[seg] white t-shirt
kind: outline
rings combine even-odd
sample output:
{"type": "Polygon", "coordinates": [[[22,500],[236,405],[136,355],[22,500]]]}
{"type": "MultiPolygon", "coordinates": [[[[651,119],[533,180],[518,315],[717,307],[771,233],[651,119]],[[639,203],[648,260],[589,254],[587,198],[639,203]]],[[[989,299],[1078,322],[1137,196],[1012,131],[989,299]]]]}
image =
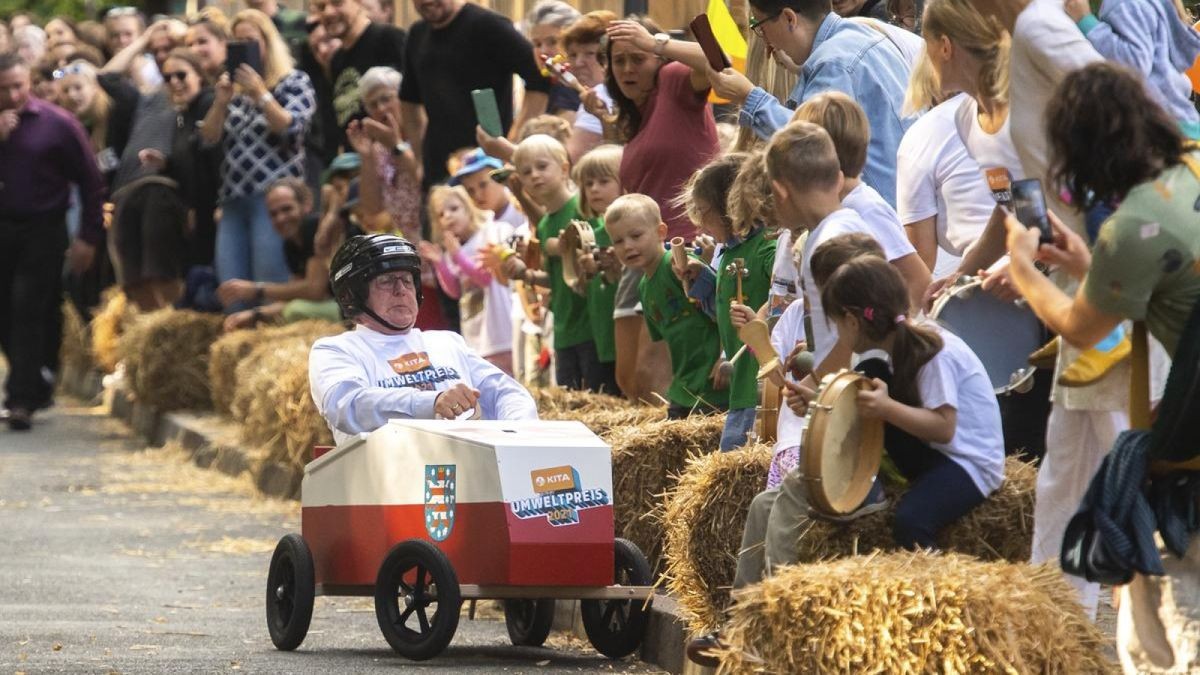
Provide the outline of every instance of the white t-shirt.
{"type": "MultiPolygon", "coordinates": [[[[897,160],[897,214],[903,226],[936,216],[935,230],[939,249],[955,257],[961,256],[980,236],[989,220],[995,204],[978,164],[968,151],[958,131],[955,116],[967,95],[959,94],[939,104],[920,117],[907,131],[899,144],[897,160]]],[[[943,258],[939,255],[939,268],[943,258]]]]}
{"type": "Polygon", "coordinates": [[[980,360],[960,338],[928,321],[924,326],[934,327],[943,339],[944,347],[918,372],[918,385],[922,407],[932,410],[947,404],[956,410],[957,419],[955,432],[950,442],[930,444],[964,469],[984,496],[989,495],[1001,485],[1004,475],[1004,442],[999,407],[989,378],[980,360]]]}
{"type": "MultiPolygon", "coordinates": [[[[803,301],[794,301],[786,308],[771,332],[771,342],[781,359],[786,358],[798,342],[805,341],[803,301]]],[[[805,426],[805,418],[795,414],[781,396],[777,422],[775,451],[790,447],[795,447],[801,444],[803,430],[805,426]]],[[[793,379],[788,374],[787,379],[793,379]]]]}
{"type": "Polygon", "coordinates": [[[1011,111],[1000,128],[995,134],[985,132],[979,123],[977,102],[972,98],[965,96],[955,114],[956,129],[963,139],[968,152],[979,166],[995,203],[1009,205],[1011,201],[1010,181],[1025,179],[1026,175],[1012,140],[1010,123],[1012,119],[1011,111]]]}
{"type": "Polygon", "coordinates": [[[311,396],[339,444],[356,434],[376,430],[392,418],[433,419],[435,400],[440,392],[461,382],[480,391],[480,414],[483,419],[504,420],[538,419],[536,404],[526,389],[502,371],[469,349],[461,335],[448,331],[424,331],[414,328],[401,335],[384,335],[359,324],[356,330],[317,340],[310,351],[309,370],[311,396]]]}
{"type": "Polygon", "coordinates": [[[798,286],[799,273],[796,267],[792,246],[791,232],[785,228],[780,228],[776,241],[776,250],[772,270],[771,285],[768,298],[768,318],[777,318],[781,316],[786,308],[798,297],[798,286]]]}
{"type": "Polygon", "coordinates": [[[879,243],[888,261],[894,261],[916,252],[906,235],[895,210],[876,190],[865,183],[859,183],[842,201],[842,206],[856,211],[870,228],[869,232],[879,243]]]}
{"type": "MultiPolygon", "coordinates": [[[[582,102],[577,110],[574,124],[574,128],[590,132],[599,135],[603,135],[603,128],[601,120],[587,110],[582,102]]],[[[602,83],[597,85],[593,89],[601,100],[612,110],[613,102],[611,97],[608,93],[605,84],[602,83]]]]}
{"type": "Polygon", "coordinates": [[[812,254],[822,243],[840,235],[851,233],[863,233],[875,236],[873,228],[854,210],[845,207],[828,215],[809,235],[804,247],[801,274],[804,295],[811,321],[814,345],[811,345],[814,355],[814,363],[819,366],[830,353],[837,340],[836,328],[831,322],[827,322],[821,303],[821,290],[817,286],[813,278],[811,264],[812,254]]]}
{"type": "MultiPolygon", "coordinates": [[[[1047,106],[1067,75],[1092,63],[1104,60],[1065,12],[1060,0],[1033,0],[1018,14],[1013,31],[1010,55],[1010,101],[1011,137],[1025,175],[1046,181],[1050,163],[1050,146],[1044,119],[1047,106]]],[[[1083,236],[1084,231],[1082,214],[1062,204],[1055,190],[1046,190],[1047,205],[1070,228],[1083,236]]]]}
{"type": "MultiPolygon", "coordinates": [[[[469,346],[484,357],[510,351],[512,347],[513,305],[514,299],[512,291],[489,274],[489,283],[482,288],[463,273],[453,256],[445,255],[445,262],[458,276],[462,293],[459,300],[461,333],[469,346]]],[[[474,260],[481,249],[488,245],[504,243],[512,237],[512,227],[508,222],[489,220],[483,224],[469,240],[463,244],[461,250],[468,260],[474,260]]]]}

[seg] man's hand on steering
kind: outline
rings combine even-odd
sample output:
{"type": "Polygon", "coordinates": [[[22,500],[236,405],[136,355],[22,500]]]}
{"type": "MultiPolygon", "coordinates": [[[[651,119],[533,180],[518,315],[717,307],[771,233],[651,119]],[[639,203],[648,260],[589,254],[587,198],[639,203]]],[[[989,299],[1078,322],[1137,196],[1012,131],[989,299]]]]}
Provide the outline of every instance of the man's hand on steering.
{"type": "Polygon", "coordinates": [[[471,388],[464,384],[460,383],[440,393],[435,400],[434,411],[437,416],[447,419],[456,419],[465,412],[476,407],[480,394],[477,390],[471,388]]]}

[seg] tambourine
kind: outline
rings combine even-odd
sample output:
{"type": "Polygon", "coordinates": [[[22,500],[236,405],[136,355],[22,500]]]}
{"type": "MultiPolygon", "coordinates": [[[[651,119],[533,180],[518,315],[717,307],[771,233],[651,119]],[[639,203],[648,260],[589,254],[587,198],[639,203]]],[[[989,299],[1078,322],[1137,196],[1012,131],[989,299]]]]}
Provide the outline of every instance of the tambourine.
{"type": "Polygon", "coordinates": [[[857,392],[872,386],[869,380],[859,373],[843,370],[827,376],[822,380],[815,400],[810,404],[801,443],[802,477],[807,490],[809,505],[818,511],[831,515],[845,515],[857,509],[868,496],[880,466],[883,450],[884,426],[882,421],[865,419],[858,413],[857,392]]]}
{"type": "Polygon", "coordinates": [[[591,254],[596,245],[594,231],[586,221],[572,220],[559,235],[558,250],[562,263],[562,274],[564,282],[577,294],[586,295],[587,286],[594,274],[583,267],[579,258],[591,254]]]}

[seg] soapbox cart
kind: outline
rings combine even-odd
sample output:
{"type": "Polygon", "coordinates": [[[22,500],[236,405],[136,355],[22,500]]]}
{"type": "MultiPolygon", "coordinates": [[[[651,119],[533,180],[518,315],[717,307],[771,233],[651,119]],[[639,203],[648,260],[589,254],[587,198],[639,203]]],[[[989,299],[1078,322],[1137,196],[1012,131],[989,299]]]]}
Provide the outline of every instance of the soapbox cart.
{"type": "Polygon", "coordinates": [[[371,433],[361,435],[318,456],[306,466],[302,486],[302,535],[288,534],[279,542],[270,563],[266,595],[266,617],[272,641],[279,650],[293,650],[301,644],[309,628],[316,595],[373,597],[379,627],[393,650],[412,660],[434,658],[449,644],[457,628],[462,600],[502,599],[508,632],[514,645],[540,646],[550,631],[556,599],[579,599],[583,624],[592,645],[602,654],[616,659],[635,652],[642,640],[652,595],[651,572],[643,553],[631,542],[614,538],[610,448],[579,422],[426,421],[396,420],[371,433]]]}

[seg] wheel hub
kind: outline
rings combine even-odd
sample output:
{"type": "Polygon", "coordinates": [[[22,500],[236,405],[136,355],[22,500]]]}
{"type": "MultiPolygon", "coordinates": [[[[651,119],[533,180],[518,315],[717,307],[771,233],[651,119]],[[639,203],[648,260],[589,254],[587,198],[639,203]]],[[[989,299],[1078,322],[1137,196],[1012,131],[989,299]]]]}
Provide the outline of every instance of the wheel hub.
{"type": "Polygon", "coordinates": [[[275,590],[275,596],[277,600],[282,600],[286,598],[288,594],[288,587],[284,584],[280,584],[275,590]]]}

